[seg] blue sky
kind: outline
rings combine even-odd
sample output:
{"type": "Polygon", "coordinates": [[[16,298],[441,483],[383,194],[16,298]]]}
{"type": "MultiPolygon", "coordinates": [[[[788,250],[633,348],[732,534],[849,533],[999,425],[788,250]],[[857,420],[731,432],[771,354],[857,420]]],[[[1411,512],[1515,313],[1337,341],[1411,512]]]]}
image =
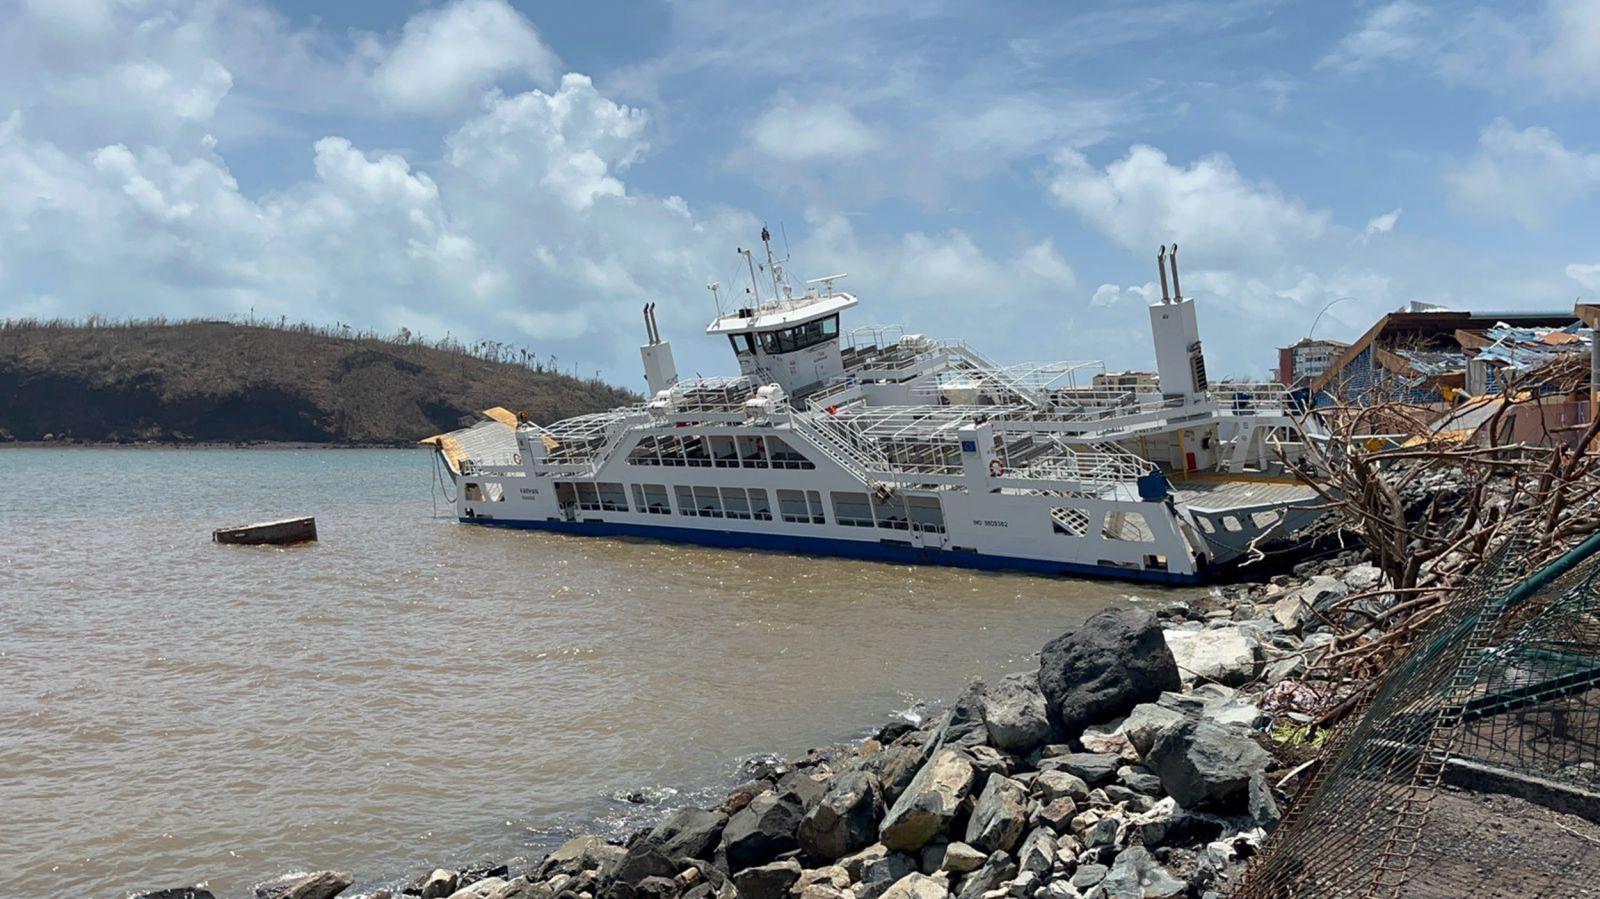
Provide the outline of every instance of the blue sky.
{"type": "Polygon", "coordinates": [[[1464,308],[1562,308],[1600,293],[1600,0],[1487,4],[1218,2],[770,4],[457,0],[424,3],[213,0],[0,0],[0,316],[276,316],[517,343],[627,386],[638,386],[639,306],[651,300],[686,372],[727,372],[726,349],[700,333],[713,311],[705,283],[739,284],[735,247],[752,243],[763,221],[787,234],[798,278],[843,271],[862,302],[854,323],[900,322],[913,332],[968,338],[1000,360],[1104,359],[1115,368],[1149,365],[1146,315],[1157,244],[1178,240],[1186,294],[1197,296],[1212,371],[1259,376],[1332,300],[1317,334],[1351,339],[1380,313],[1416,299],[1464,308]]]}

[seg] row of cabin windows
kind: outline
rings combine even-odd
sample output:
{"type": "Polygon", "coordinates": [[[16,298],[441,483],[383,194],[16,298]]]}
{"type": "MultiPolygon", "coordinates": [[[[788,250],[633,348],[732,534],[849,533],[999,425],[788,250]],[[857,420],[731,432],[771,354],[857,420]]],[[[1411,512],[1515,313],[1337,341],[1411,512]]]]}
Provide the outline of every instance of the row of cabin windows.
{"type": "Polygon", "coordinates": [[[663,436],[645,438],[631,451],[627,460],[630,465],[662,466],[810,470],[815,468],[815,464],[778,437],[766,436],[716,436],[694,437],[663,436]]]}
{"type": "MultiPolygon", "coordinates": [[[[840,525],[941,533],[946,529],[938,498],[918,496],[893,496],[881,501],[864,493],[832,492],[835,521],[840,525]]],[[[774,517],[767,489],[676,485],[672,488],[678,514],[695,517],[769,521],[774,517]]],[[[580,482],[556,484],[558,502],[589,511],[630,511],[624,484],[609,482],[580,482]]],[[[820,491],[778,489],[778,513],[784,522],[818,524],[828,523],[820,491]]],[[[665,484],[632,484],[633,510],[645,514],[672,514],[673,510],[665,484]]]]}
{"type": "Polygon", "coordinates": [[[840,525],[938,533],[945,532],[945,523],[939,500],[934,497],[893,495],[883,499],[863,493],[833,492],[831,496],[834,508],[835,520],[840,525]]]}
{"type": "Polygon", "coordinates": [[[693,487],[679,485],[674,487],[680,514],[703,517],[771,521],[772,514],[767,491],[761,488],[693,487]]]}
{"type": "Polygon", "coordinates": [[[837,314],[826,318],[805,323],[791,328],[755,334],[737,334],[728,336],[735,353],[739,355],[754,354],[757,339],[763,351],[770,356],[802,350],[837,337],[839,333],[839,319],[837,314]]]}

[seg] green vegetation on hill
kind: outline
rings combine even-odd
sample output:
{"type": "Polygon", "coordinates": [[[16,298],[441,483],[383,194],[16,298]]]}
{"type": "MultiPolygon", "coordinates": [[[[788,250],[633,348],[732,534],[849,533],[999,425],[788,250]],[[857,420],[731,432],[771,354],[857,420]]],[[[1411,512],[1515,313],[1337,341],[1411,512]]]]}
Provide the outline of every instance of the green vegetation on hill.
{"type": "Polygon", "coordinates": [[[108,323],[93,319],[83,322],[0,321],[0,440],[35,441],[47,438],[87,441],[239,442],[280,441],[319,443],[404,444],[478,420],[480,410],[494,406],[528,412],[534,421],[546,422],[638,401],[637,396],[594,379],[582,380],[555,372],[525,350],[485,341],[469,348],[453,341],[426,343],[405,332],[392,337],[299,325],[279,326],[204,321],[108,323]]]}

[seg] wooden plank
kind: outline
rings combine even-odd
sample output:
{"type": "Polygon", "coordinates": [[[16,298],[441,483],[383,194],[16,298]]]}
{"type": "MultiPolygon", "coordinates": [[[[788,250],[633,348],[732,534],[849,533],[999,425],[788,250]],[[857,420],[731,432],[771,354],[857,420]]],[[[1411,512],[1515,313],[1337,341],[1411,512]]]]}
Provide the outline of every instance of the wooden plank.
{"type": "Polygon", "coordinates": [[[217,529],[213,531],[213,540],[218,543],[238,545],[285,545],[316,541],[318,537],[314,516],[297,518],[217,529]]]}

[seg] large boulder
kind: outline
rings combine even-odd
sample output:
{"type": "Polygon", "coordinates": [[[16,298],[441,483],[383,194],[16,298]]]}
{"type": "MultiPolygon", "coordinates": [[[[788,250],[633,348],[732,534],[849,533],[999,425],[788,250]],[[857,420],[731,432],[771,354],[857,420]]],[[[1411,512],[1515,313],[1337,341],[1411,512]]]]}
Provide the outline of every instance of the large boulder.
{"type": "Polygon", "coordinates": [[[1015,863],[1007,853],[998,851],[991,854],[980,868],[963,878],[959,884],[958,899],[980,899],[985,894],[998,888],[1016,876],[1018,869],[1015,863]]]}
{"type": "MultiPolygon", "coordinates": [[[[538,879],[545,880],[560,874],[571,876],[586,870],[594,870],[614,864],[624,856],[626,851],[623,847],[613,845],[596,836],[585,835],[571,838],[545,858],[537,868],[538,879]]],[[[429,875],[454,876],[454,873],[440,869],[429,875]]],[[[448,891],[438,895],[448,896],[448,891]]],[[[453,880],[451,890],[455,889],[453,880]]]]}
{"type": "Polygon", "coordinates": [[[689,807],[676,809],[650,831],[645,841],[655,845],[667,858],[675,860],[686,858],[704,859],[713,856],[728,818],[720,813],[689,807]]]}
{"type": "Polygon", "coordinates": [[[1026,672],[1006,676],[984,694],[984,719],[990,743],[995,747],[1021,755],[1025,755],[1050,739],[1051,731],[1046,703],[1036,673],[1026,672]]]}
{"type": "Polygon", "coordinates": [[[1139,704],[1133,708],[1121,725],[1121,731],[1141,758],[1147,755],[1156,739],[1167,730],[1185,721],[1188,717],[1184,712],[1153,702],[1139,704]]]}
{"type": "Polygon", "coordinates": [[[721,846],[731,872],[766,863],[781,854],[798,848],[796,833],[804,814],[800,799],[791,793],[780,796],[776,791],[768,791],[753,799],[750,804],[730,818],[722,834],[721,846]]]}
{"type": "Polygon", "coordinates": [[[970,762],[955,749],[944,749],[925,764],[887,814],[880,829],[880,838],[890,849],[914,853],[935,836],[945,831],[962,810],[973,786],[976,774],[970,762]]]}
{"type": "Polygon", "coordinates": [[[873,843],[878,837],[878,825],[884,813],[884,802],[877,778],[865,771],[857,770],[839,776],[828,787],[821,799],[806,813],[797,830],[797,838],[801,849],[810,857],[830,861],[852,853],[873,843]]]}
{"type": "Polygon", "coordinates": [[[859,881],[854,890],[859,899],[877,899],[895,883],[918,870],[917,860],[904,852],[888,852],[882,857],[862,864],[859,881]]]}
{"type": "Polygon", "coordinates": [[[1039,771],[1062,771],[1077,776],[1092,787],[1114,782],[1117,770],[1126,763],[1121,755],[1110,753],[1090,753],[1064,752],[1057,754],[1048,754],[1039,761],[1039,771]]]}
{"type": "Polygon", "coordinates": [[[894,883],[882,895],[882,899],[946,899],[949,895],[948,882],[944,875],[924,875],[920,873],[913,873],[907,875],[894,883]]]}
{"type": "Polygon", "coordinates": [[[984,701],[985,686],[982,680],[972,680],[955,701],[947,715],[940,738],[940,745],[978,746],[988,742],[988,734],[984,718],[984,701]]]}
{"type": "Polygon", "coordinates": [[[215,899],[214,894],[207,889],[197,886],[168,888],[138,893],[128,897],[128,899],[215,899]]]}
{"type": "Polygon", "coordinates": [[[1179,669],[1180,677],[1186,684],[1201,680],[1233,686],[1239,686],[1255,678],[1260,671],[1263,655],[1261,641],[1255,629],[1238,626],[1226,626],[1196,631],[1168,630],[1164,632],[1166,643],[1179,669]]]}
{"type": "Polygon", "coordinates": [[[789,859],[782,861],[746,868],[733,875],[733,880],[741,899],[783,899],[802,874],[802,867],[798,862],[789,859]]]}
{"type": "Polygon", "coordinates": [[[886,805],[893,804],[904,792],[926,761],[927,755],[921,747],[911,745],[891,746],[870,758],[863,768],[877,774],[886,805]]]}
{"type": "Polygon", "coordinates": [[[352,885],[353,880],[348,873],[330,871],[322,871],[258,886],[255,890],[256,899],[331,899],[352,885]]]}
{"type": "Polygon", "coordinates": [[[1134,846],[1124,850],[1118,855],[1100,885],[1108,899],[1174,899],[1188,894],[1188,884],[1174,877],[1158,864],[1143,846],[1134,846]]]}
{"type": "Polygon", "coordinates": [[[1158,619],[1151,612],[1135,609],[1109,609],[1092,616],[1084,624],[1053,639],[1041,650],[1039,680],[1052,724],[1061,737],[1075,737],[1085,726],[1121,717],[1139,703],[1154,700],[1164,691],[1181,689],[1180,674],[1164,639],[1158,619]]]}
{"type": "Polygon", "coordinates": [[[1024,833],[1028,815],[1028,793],[1021,783],[1002,776],[991,776],[980,794],[969,820],[965,835],[965,842],[987,853],[998,851],[1010,852],[1024,833]]]}
{"type": "Polygon", "coordinates": [[[1160,778],[1164,791],[1186,809],[1206,809],[1226,814],[1248,812],[1250,784],[1253,777],[1262,777],[1273,757],[1240,731],[1203,720],[1191,720],[1167,730],[1154,743],[1144,763],[1160,778]]]}

